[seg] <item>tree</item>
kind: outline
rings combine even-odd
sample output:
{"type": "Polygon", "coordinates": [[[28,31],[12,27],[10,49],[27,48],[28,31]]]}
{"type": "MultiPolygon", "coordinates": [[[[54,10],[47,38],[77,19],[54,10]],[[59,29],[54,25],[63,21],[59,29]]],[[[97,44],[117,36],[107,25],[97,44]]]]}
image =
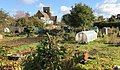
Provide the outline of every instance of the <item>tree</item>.
{"type": "Polygon", "coordinates": [[[17,19],[16,23],[17,21],[16,26],[25,26],[26,24],[26,19],[23,17],[18,19],[17,19]]]}
{"type": "Polygon", "coordinates": [[[7,13],[2,9],[0,9],[0,21],[5,21],[6,17],[7,19],[8,14],[9,13],[7,13]]]}
{"type": "Polygon", "coordinates": [[[33,69],[40,70],[62,70],[61,65],[62,67],[62,62],[61,62],[64,57],[65,57],[66,53],[66,48],[65,48],[62,46],[58,46],[56,42],[56,38],[51,38],[47,32],[47,36],[49,37],[43,39],[37,47],[37,51],[34,55],[28,56],[28,60],[30,61],[28,61],[24,63],[23,63],[25,67],[24,68],[23,70],[35,70],[33,69]]]}
{"type": "Polygon", "coordinates": [[[69,25],[71,15],[69,14],[65,14],[64,16],[63,14],[62,20],[65,24],[69,25]]]}
{"type": "Polygon", "coordinates": [[[117,16],[113,15],[108,19],[108,22],[115,22],[116,21],[116,17],[117,16]]]}
{"type": "Polygon", "coordinates": [[[27,36],[28,37],[29,37],[36,33],[37,32],[36,29],[43,28],[44,25],[42,21],[38,18],[34,16],[29,17],[27,18],[28,17],[20,18],[20,22],[19,20],[18,25],[25,26],[27,26],[24,28],[24,32],[27,36]]]}
{"type": "Polygon", "coordinates": [[[28,37],[32,36],[33,33],[34,35],[35,29],[31,26],[27,26],[24,28],[24,32],[27,36],[28,37]]]}
{"type": "Polygon", "coordinates": [[[27,12],[28,13],[22,12],[18,12],[15,17],[17,19],[16,24],[17,26],[21,26],[32,25],[30,24],[31,20],[32,19],[28,19],[30,18],[30,14],[27,12]]]}
{"type": "Polygon", "coordinates": [[[38,18],[34,16],[33,16],[29,18],[29,24],[31,24],[31,25],[39,28],[43,28],[44,24],[41,19],[38,18]]]}
{"type": "Polygon", "coordinates": [[[98,16],[98,21],[100,22],[105,20],[103,16],[98,16]]]}
{"type": "Polygon", "coordinates": [[[6,22],[8,26],[10,25],[14,25],[15,23],[15,19],[12,17],[10,16],[6,18],[6,22]]]}
{"type": "Polygon", "coordinates": [[[63,15],[62,20],[63,21],[68,25],[72,26],[73,27],[79,27],[79,26],[83,28],[87,28],[91,26],[93,21],[94,17],[92,9],[88,6],[84,4],[80,4],[82,3],[78,4],[75,4],[75,5],[70,12],[70,14],[67,14],[63,15]]]}
{"type": "Polygon", "coordinates": [[[2,9],[0,9],[0,27],[2,27],[6,25],[6,18],[8,17],[8,13],[4,12],[6,11],[2,9]]]}

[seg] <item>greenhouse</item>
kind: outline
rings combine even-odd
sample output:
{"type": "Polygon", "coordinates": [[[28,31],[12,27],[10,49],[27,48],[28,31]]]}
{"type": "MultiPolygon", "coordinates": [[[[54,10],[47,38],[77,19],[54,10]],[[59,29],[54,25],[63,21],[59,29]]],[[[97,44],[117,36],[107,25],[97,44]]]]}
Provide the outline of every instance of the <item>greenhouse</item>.
{"type": "Polygon", "coordinates": [[[97,39],[97,33],[93,30],[89,30],[91,31],[84,31],[77,33],[75,38],[76,42],[81,43],[87,43],[96,39],[97,39]]]}

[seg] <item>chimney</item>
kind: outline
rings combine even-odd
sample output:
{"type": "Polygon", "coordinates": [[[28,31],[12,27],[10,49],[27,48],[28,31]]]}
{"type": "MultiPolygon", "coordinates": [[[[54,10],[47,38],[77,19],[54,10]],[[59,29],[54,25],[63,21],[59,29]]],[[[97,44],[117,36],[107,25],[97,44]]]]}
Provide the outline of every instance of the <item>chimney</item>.
{"type": "Polygon", "coordinates": [[[48,14],[49,16],[50,17],[51,17],[50,8],[51,7],[43,7],[43,12],[48,14]]]}

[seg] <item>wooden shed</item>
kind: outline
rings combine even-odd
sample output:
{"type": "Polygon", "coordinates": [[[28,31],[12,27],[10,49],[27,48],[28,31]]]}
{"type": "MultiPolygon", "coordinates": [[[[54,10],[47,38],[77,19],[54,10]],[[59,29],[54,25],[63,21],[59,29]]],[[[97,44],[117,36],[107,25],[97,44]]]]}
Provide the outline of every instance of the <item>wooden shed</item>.
{"type": "Polygon", "coordinates": [[[88,30],[90,31],[86,31],[78,32],[75,37],[76,42],[81,43],[87,43],[96,39],[97,39],[97,33],[93,30],[88,30]]]}

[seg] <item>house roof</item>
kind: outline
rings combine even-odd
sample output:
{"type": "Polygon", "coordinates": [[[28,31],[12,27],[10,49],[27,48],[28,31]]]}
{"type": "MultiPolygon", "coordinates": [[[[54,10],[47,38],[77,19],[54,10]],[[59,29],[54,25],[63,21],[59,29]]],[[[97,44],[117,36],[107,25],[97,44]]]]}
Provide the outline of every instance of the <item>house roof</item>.
{"type": "Polygon", "coordinates": [[[42,13],[44,16],[44,18],[49,19],[50,18],[48,14],[43,12],[42,13]]]}
{"type": "Polygon", "coordinates": [[[43,17],[44,17],[44,16],[41,11],[37,10],[39,11],[36,13],[36,16],[43,17]]]}

